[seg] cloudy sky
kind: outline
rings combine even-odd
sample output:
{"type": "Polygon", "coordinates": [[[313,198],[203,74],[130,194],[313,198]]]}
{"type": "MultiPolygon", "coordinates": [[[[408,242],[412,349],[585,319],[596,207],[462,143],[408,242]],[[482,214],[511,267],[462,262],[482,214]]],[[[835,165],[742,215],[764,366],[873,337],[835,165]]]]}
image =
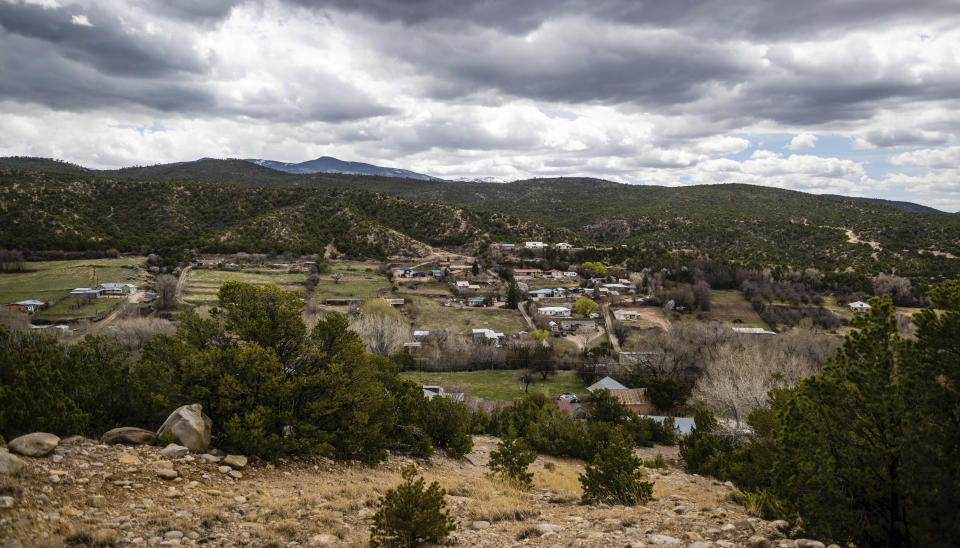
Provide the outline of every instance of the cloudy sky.
{"type": "Polygon", "coordinates": [[[904,199],[952,211],[960,210],[960,9],[957,0],[335,0],[0,0],[0,154],[56,157],[91,167],[109,168],[215,157],[252,157],[298,162],[324,155],[415,170],[441,177],[495,177],[507,180],[537,176],[586,175],[639,184],[751,183],[816,192],[904,199]]]}

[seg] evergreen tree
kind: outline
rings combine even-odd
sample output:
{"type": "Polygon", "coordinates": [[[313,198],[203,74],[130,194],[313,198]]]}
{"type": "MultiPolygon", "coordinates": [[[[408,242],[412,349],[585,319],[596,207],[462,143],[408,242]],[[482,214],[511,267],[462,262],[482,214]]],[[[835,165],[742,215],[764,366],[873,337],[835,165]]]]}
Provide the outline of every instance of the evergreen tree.
{"type": "Polygon", "coordinates": [[[599,502],[613,504],[633,505],[649,501],[652,495],[653,483],[644,481],[645,473],[640,459],[635,454],[632,441],[620,426],[610,432],[607,442],[594,457],[592,465],[586,465],[584,473],[579,476],[585,502],[590,503],[599,502]]]}
{"type": "Polygon", "coordinates": [[[509,282],[506,297],[506,307],[510,309],[517,309],[522,299],[522,295],[516,281],[511,278],[509,282]]]}
{"type": "Polygon", "coordinates": [[[536,453],[528,448],[526,443],[521,439],[517,438],[515,431],[511,426],[501,439],[496,450],[491,452],[488,466],[494,474],[524,490],[531,489],[533,474],[529,472],[528,468],[536,459],[536,453]]]}
{"type": "Polygon", "coordinates": [[[435,480],[428,488],[424,488],[425,482],[422,477],[417,477],[417,471],[414,466],[404,467],[401,473],[403,482],[395,488],[389,490],[379,500],[378,509],[373,518],[374,523],[371,532],[371,545],[388,547],[407,548],[440,541],[455,529],[455,524],[445,507],[444,497],[445,492],[435,480]]]}

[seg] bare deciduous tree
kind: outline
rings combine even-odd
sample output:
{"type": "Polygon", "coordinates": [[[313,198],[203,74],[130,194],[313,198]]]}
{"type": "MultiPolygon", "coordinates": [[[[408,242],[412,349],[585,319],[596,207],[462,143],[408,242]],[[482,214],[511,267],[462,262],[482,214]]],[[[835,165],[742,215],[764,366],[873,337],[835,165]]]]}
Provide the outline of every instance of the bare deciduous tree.
{"type": "Polygon", "coordinates": [[[343,275],[341,272],[334,272],[331,276],[335,283],[340,283],[338,282],[342,279],[343,275]]]}
{"type": "Polygon", "coordinates": [[[155,305],[158,309],[163,310],[175,307],[177,303],[177,287],[178,281],[176,277],[168,274],[161,274],[156,276],[155,283],[155,290],[157,297],[155,305]]]}
{"type": "Polygon", "coordinates": [[[352,327],[366,344],[370,352],[382,356],[390,355],[399,350],[403,343],[411,339],[411,330],[407,320],[395,309],[383,299],[372,299],[362,306],[360,318],[354,322],[352,327]]]}
{"type": "Polygon", "coordinates": [[[738,424],[742,424],[753,409],[766,406],[768,393],[773,388],[791,386],[799,379],[817,373],[823,365],[800,353],[790,351],[787,345],[769,344],[760,338],[751,340],[734,342],[723,345],[715,357],[707,362],[704,372],[694,386],[693,395],[717,414],[732,419],[738,424]]]}

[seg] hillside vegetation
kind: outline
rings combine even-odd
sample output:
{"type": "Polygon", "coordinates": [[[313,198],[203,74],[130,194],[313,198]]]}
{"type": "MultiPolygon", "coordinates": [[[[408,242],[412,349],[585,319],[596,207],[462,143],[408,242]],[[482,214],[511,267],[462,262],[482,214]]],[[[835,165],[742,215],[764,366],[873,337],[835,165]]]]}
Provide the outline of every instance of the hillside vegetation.
{"type": "Polygon", "coordinates": [[[352,255],[381,256],[408,247],[407,238],[435,245],[466,245],[485,235],[494,240],[519,241],[526,239],[565,240],[582,245],[628,246],[632,257],[693,259],[704,258],[756,268],[773,267],[835,271],[853,269],[865,276],[887,271],[931,283],[960,273],[960,216],[914,212],[882,203],[740,184],[669,187],[621,184],[588,178],[536,179],[505,184],[463,184],[359,175],[283,173],[241,160],[214,160],[96,172],[48,159],[0,158],[0,182],[4,204],[0,242],[7,247],[89,249],[113,246],[129,251],[187,246],[210,251],[317,251],[330,242],[352,255]]]}
{"type": "Polygon", "coordinates": [[[464,245],[486,235],[497,238],[518,238],[528,234],[561,236],[563,231],[548,231],[536,224],[497,214],[489,214],[451,205],[419,202],[393,196],[357,190],[333,188],[298,189],[289,187],[267,188],[198,181],[145,180],[0,169],[0,247],[36,250],[85,250],[158,251],[175,255],[187,247],[203,252],[270,252],[321,253],[329,243],[350,256],[373,257],[407,253],[423,244],[451,246],[464,245]]]}

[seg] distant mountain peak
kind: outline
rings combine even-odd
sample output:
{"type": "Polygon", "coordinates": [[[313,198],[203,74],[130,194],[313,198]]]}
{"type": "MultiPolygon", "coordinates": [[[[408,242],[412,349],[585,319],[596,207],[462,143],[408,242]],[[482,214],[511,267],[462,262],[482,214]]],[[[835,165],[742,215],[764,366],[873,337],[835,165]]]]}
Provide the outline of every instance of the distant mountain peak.
{"type": "Polygon", "coordinates": [[[404,169],[380,166],[359,162],[345,161],[329,156],[323,156],[318,158],[298,163],[282,162],[265,159],[245,159],[248,162],[279,171],[299,174],[330,173],[368,175],[425,180],[442,181],[442,179],[404,169]]]}

